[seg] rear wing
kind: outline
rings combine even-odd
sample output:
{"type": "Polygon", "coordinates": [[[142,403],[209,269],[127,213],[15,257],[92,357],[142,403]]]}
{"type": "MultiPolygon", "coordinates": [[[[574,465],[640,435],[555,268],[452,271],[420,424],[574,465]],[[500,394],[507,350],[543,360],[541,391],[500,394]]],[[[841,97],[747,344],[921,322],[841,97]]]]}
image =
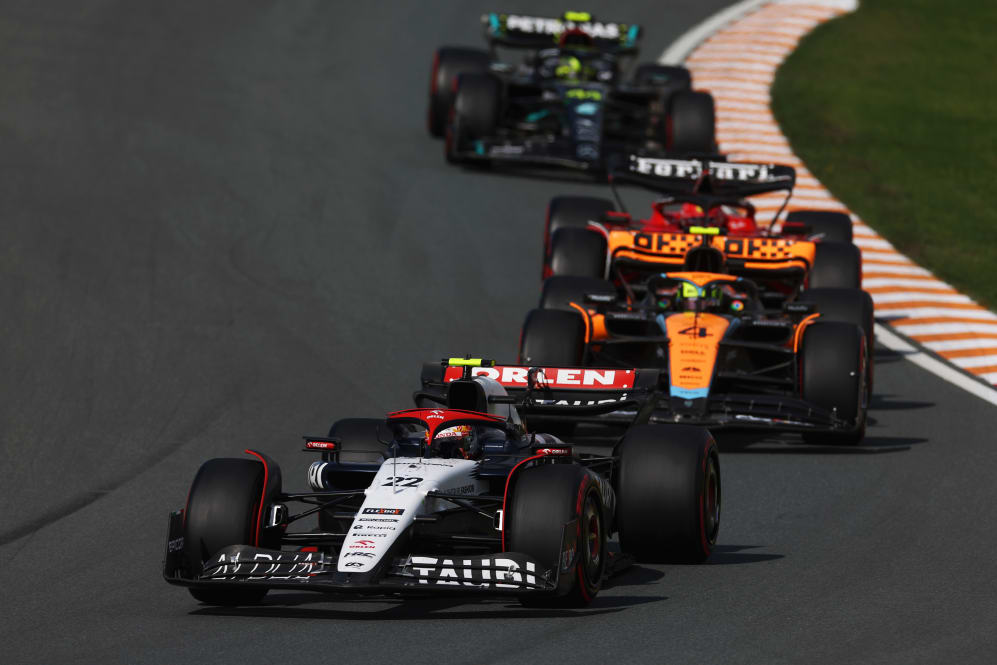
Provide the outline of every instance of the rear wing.
{"type": "Polygon", "coordinates": [[[558,43],[558,38],[565,30],[580,30],[592,37],[597,48],[618,53],[635,53],[641,34],[640,26],[636,24],[598,21],[588,12],[566,12],[561,18],[541,17],[518,14],[490,13],[482,16],[485,37],[493,45],[517,48],[537,49],[555,47],[558,43]]]}
{"type": "Polygon", "coordinates": [[[423,391],[416,394],[416,398],[445,399],[447,385],[461,378],[481,376],[492,378],[504,387],[509,394],[509,398],[523,414],[592,415],[641,406],[661,385],[662,370],[654,369],[580,367],[538,367],[522,365],[483,364],[479,365],[452,364],[445,362],[424,364],[421,378],[423,391]]]}
{"type": "Polygon", "coordinates": [[[612,181],[632,183],[652,190],[667,193],[698,193],[737,196],[746,196],[779,191],[791,193],[795,185],[796,173],[794,168],[788,165],[732,162],[708,159],[670,159],[630,155],[627,168],[612,171],[612,181]]]}

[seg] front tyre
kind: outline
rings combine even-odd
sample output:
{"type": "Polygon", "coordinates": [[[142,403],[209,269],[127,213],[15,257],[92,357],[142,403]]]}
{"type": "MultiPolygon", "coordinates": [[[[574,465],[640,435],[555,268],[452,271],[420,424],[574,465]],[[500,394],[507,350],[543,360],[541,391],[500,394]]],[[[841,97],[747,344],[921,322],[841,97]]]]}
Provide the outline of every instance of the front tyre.
{"type": "MultiPolygon", "coordinates": [[[[256,545],[264,480],[264,466],[256,460],[232,458],[216,458],[203,463],[192,484],[185,513],[183,554],[186,576],[197,578],[203,572],[203,564],[222,548],[232,545],[256,545]]],[[[259,602],[268,593],[266,588],[189,588],[191,595],[201,602],[216,605],[239,605],[259,602]]]]}
{"type": "Polygon", "coordinates": [[[868,392],[866,388],[866,373],[867,351],[863,331],[858,326],[849,323],[819,320],[804,329],[801,347],[801,391],[803,399],[831,412],[847,425],[834,432],[810,432],[803,435],[804,440],[811,443],[857,444],[864,438],[868,392]]]}
{"type": "Polygon", "coordinates": [[[559,593],[556,597],[525,595],[519,599],[526,606],[580,607],[589,604],[599,591],[605,574],[607,537],[602,498],[598,485],[588,471],[576,464],[545,464],[522,471],[515,480],[506,533],[506,547],[508,551],[527,554],[549,570],[560,570],[559,593]],[[574,528],[575,553],[573,561],[562,562],[562,546],[565,528],[574,528]]]}
{"type": "Polygon", "coordinates": [[[617,446],[616,453],[620,459],[615,486],[617,493],[617,523],[622,550],[634,555],[638,561],[653,563],[701,563],[709,557],[715,546],[719,530],[722,492],[718,449],[712,436],[706,428],[678,425],[639,425],[631,428],[617,446]]]}

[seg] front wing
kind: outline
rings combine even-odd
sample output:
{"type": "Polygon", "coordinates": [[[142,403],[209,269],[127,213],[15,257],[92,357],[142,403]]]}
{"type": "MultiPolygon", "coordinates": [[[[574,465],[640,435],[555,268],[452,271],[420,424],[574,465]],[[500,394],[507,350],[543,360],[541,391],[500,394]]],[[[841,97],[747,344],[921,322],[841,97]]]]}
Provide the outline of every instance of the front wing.
{"type": "Polygon", "coordinates": [[[465,594],[510,595],[536,594],[557,595],[561,582],[570,582],[570,576],[561,576],[577,564],[576,523],[565,524],[559,565],[551,570],[526,554],[512,552],[478,555],[426,555],[410,554],[392,557],[372,573],[354,573],[337,571],[339,555],[316,551],[262,549],[248,545],[231,545],[217,552],[206,562],[198,575],[190,575],[183,569],[183,511],[170,514],[168,542],[164,564],[164,579],[170,584],[198,588],[260,588],[368,595],[395,594],[465,594]]]}

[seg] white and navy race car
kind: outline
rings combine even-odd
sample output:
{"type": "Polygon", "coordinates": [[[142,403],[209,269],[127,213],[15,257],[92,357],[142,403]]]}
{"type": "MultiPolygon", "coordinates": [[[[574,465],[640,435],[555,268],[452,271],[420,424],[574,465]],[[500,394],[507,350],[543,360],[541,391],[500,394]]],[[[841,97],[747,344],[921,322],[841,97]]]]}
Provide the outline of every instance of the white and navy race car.
{"type": "Polygon", "coordinates": [[[535,410],[545,413],[618,409],[628,405],[623,388],[615,401],[567,406],[535,399],[546,384],[544,376],[557,376],[563,368],[511,368],[536,390],[514,400],[497,380],[470,370],[494,363],[451,359],[443,363],[444,389],[415,394],[420,407],[390,414],[386,420],[346,419],[335,423],[328,437],[306,437],[305,450],[322,455],[308,469],[309,492],[285,492],[278,464],[260,452],[246,450],[250,457],[208,460],[195,476],[185,508],[171,514],[163,577],[170,583],[185,586],[201,602],[226,605],[258,602],[271,589],[378,594],[448,592],[516,595],[526,605],[584,606],[594,598],[606,578],[625,561],[703,561],[709,556],[718,535],[721,493],[718,449],[708,430],[691,426],[635,424],[602,451],[583,453],[553,435],[531,432],[522,419],[535,410]],[[317,512],[318,530],[294,531],[290,526],[317,512]],[[606,541],[618,531],[622,552],[611,554],[606,541]]]}

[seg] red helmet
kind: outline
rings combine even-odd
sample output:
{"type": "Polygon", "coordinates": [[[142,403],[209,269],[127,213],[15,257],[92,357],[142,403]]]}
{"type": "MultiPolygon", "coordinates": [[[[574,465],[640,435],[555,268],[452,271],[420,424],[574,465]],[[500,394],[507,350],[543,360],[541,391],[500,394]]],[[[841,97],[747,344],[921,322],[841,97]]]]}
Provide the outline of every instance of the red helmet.
{"type": "Polygon", "coordinates": [[[595,43],[593,38],[587,33],[580,29],[574,28],[565,30],[560,35],[558,44],[562,48],[593,48],[595,43]]]}

